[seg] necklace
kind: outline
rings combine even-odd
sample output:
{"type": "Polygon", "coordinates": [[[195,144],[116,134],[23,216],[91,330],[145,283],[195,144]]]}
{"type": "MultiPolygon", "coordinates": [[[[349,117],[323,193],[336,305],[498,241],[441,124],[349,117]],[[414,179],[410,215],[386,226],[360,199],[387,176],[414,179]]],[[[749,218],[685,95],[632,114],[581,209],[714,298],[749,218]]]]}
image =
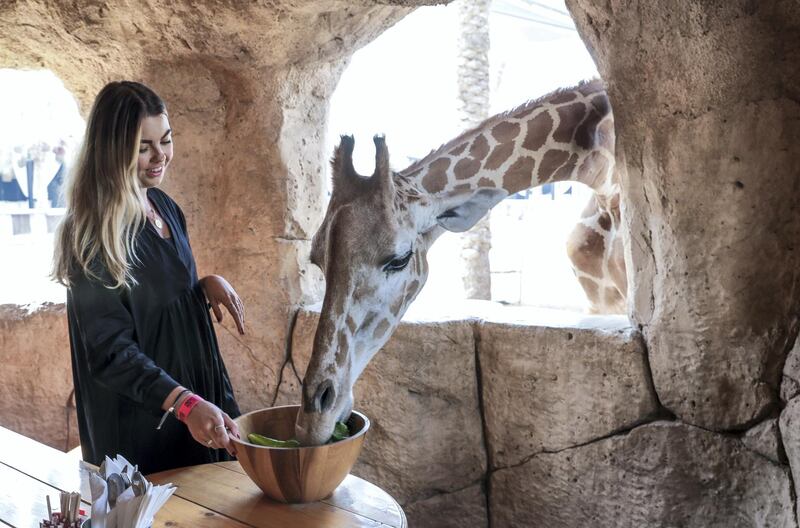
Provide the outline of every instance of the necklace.
{"type": "Polygon", "coordinates": [[[163,229],[163,223],[160,217],[156,216],[155,210],[151,204],[148,213],[148,217],[152,220],[154,225],[159,231],[163,229]]]}

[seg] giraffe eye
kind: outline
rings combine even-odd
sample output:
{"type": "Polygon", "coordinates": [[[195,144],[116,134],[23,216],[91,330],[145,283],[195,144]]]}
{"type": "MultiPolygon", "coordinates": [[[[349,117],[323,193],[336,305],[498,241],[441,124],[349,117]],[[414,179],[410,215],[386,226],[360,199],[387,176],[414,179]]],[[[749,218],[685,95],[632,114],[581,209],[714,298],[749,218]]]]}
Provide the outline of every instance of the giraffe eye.
{"type": "Polygon", "coordinates": [[[389,273],[400,271],[404,269],[408,264],[410,260],[413,255],[413,250],[409,250],[407,254],[401,257],[392,259],[387,263],[383,266],[383,271],[389,273]]]}

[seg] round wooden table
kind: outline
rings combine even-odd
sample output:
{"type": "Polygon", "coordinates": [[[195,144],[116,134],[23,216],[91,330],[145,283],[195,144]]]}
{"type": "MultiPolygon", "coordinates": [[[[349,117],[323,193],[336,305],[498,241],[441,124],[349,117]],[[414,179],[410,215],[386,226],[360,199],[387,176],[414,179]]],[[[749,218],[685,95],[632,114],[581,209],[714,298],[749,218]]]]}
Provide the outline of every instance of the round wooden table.
{"type": "MultiPolygon", "coordinates": [[[[147,476],[155,483],[171,482],[179,487],[155,517],[153,528],[178,527],[209,528],[223,527],[246,528],[350,528],[363,527],[386,528],[407,528],[406,518],[401,508],[393,498],[376,486],[350,474],[328,499],[308,504],[283,504],[268,499],[243,471],[238,462],[226,462],[177,469],[147,476]]],[[[47,516],[46,495],[58,503],[59,492],[81,491],[84,509],[90,512],[89,474],[97,468],[64,453],[0,426],[0,527],[27,528],[36,525],[47,516]]]]}
{"type": "Polygon", "coordinates": [[[266,497],[244,472],[239,463],[234,461],[186,467],[146,476],[154,483],[163,484],[170,482],[178,487],[174,495],[184,501],[170,500],[158,514],[155,526],[214,526],[266,528],[355,528],[360,527],[391,528],[407,528],[407,523],[403,510],[393,498],[380,488],[356,476],[348,475],[331,496],[318,502],[301,504],[286,504],[274,501],[266,497]],[[203,511],[192,511],[194,506],[202,506],[203,511]]]}

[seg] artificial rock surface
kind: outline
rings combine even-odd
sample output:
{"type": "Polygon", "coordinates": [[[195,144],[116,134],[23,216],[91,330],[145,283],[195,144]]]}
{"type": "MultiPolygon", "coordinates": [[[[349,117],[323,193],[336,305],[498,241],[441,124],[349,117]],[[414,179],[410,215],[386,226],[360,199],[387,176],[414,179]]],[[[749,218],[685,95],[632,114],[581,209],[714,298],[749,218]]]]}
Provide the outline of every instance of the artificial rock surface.
{"type": "Polygon", "coordinates": [[[754,527],[788,528],[797,526],[792,505],[792,483],[788,469],[746,449],[738,439],[675,422],[657,422],[635,428],[627,434],[617,435],[582,446],[553,453],[538,454],[522,464],[492,473],[490,507],[492,526],[543,526],[557,528],[591,526],[595,528],[658,527],[706,528],[754,527]]]}
{"type": "Polygon", "coordinates": [[[778,418],[770,418],[756,425],[744,433],[742,437],[742,441],[745,446],[755,452],[777,463],[787,464],[787,459],[780,433],[778,418]]]}
{"type": "MultiPolygon", "coordinates": [[[[782,442],[793,476],[800,474],[800,398],[794,398],[787,403],[786,407],[782,410],[779,421],[779,425],[782,442]]],[[[795,491],[796,497],[800,497],[800,483],[795,476],[795,491]]]]}
{"type": "Polygon", "coordinates": [[[632,320],[642,328],[648,348],[655,387],[663,405],[685,422],[716,430],[744,429],[776,410],[783,362],[797,330],[799,300],[800,252],[795,249],[800,235],[800,210],[795,199],[800,190],[797,149],[800,139],[800,6],[794,1],[757,2],[740,0],[730,2],[621,0],[600,3],[589,0],[567,0],[567,6],[605,81],[614,111],[628,241],[629,294],[632,320]]]}
{"type": "Polygon", "coordinates": [[[480,326],[480,357],[485,417],[492,467],[515,465],[537,453],[565,449],[630,428],[655,416],[659,410],[658,401],[652,389],[645,352],[640,334],[629,327],[566,328],[541,325],[531,326],[484,322],[480,326]]]}
{"type": "Polygon", "coordinates": [[[425,528],[488,528],[488,518],[485,491],[480,483],[464,489],[448,493],[442,493],[411,503],[406,503],[403,507],[407,517],[409,526],[425,528]]]}
{"type": "Polygon", "coordinates": [[[72,388],[72,375],[66,312],[63,305],[46,304],[38,307],[22,307],[11,305],[0,305],[0,425],[55,448],[66,451],[76,446],[79,442],[74,400],[71,396],[72,388]]]}

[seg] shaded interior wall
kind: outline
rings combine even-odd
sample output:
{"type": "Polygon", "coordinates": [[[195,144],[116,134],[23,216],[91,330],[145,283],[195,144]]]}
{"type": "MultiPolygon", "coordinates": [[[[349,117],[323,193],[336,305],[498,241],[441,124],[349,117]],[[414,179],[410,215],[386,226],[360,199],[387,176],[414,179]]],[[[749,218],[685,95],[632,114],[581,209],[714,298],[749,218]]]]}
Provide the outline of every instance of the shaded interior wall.
{"type": "MultiPolygon", "coordinates": [[[[199,274],[223,274],[234,286],[246,304],[246,336],[238,337],[229,316],[217,328],[222,350],[243,411],[267,405],[276,389],[277,375],[283,360],[290,317],[299,305],[318,296],[321,278],[316,270],[307,268],[308,242],[321,216],[323,200],[324,126],[327,103],[348,57],[407,13],[425,1],[346,1],[243,3],[151,2],[137,3],[78,0],[67,5],[55,0],[0,3],[0,67],[25,69],[46,68],[52,70],[76,96],[85,117],[98,90],[109,80],[132,79],[151,85],[166,101],[174,133],[176,154],[163,188],[176,199],[186,215],[199,274]]],[[[59,448],[76,441],[62,436],[55,441],[28,417],[30,408],[41,409],[44,416],[63,414],[66,388],[61,382],[57,397],[51,398],[48,390],[27,390],[31,381],[18,377],[12,366],[26,363],[32,349],[58,366],[59,375],[69,373],[69,351],[62,310],[48,307],[44,314],[28,316],[9,306],[3,309],[3,332],[17,332],[31,339],[5,338],[0,353],[0,383],[8,394],[26,394],[27,399],[4,398],[0,423],[59,448]]]]}

